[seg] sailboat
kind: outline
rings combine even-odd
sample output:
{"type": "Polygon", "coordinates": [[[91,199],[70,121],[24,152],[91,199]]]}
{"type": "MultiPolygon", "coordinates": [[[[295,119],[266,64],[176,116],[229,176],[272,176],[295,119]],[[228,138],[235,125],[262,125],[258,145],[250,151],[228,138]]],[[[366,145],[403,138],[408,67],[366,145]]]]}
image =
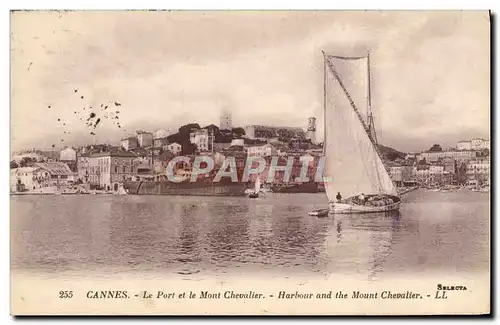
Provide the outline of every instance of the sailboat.
{"type": "Polygon", "coordinates": [[[325,157],[325,166],[323,174],[325,181],[325,188],[329,203],[329,213],[340,214],[382,212],[399,210],[401,200],[379,153],[371,108],[370,71],[370,59],[369,55],[361,57],[345,57],[328,55],[324,51],[324,104],[325,136],[323,147],[323,153],[325,157]],[[365,80],[366,85],[359,94],[359,85],[364,82],[356,80],[352,74],[342,78],[339,72],[342,68],[353,63],[362,65],[362,70],[367,76],[365,80]],[[363,107],[365,112],[359,111],[363,107]]]}
{"type": "Polygon", "coordinates": [[[259,194],[259,193],[261,190],[261,184],[260,177],[257,177],[257,178],[254,185],[255,186],[254,191],[249,194],[249,198],[258,198],[259,194]]]}

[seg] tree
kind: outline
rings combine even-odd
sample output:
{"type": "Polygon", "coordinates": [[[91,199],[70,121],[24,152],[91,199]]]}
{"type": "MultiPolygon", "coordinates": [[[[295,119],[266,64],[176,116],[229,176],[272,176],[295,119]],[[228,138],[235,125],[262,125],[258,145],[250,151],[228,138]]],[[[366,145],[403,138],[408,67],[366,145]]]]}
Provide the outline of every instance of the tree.
{"type": "Polygon", "coordinates": [[[461,163],[459,166],[457,163],[456,167],[457,183],[460,184],[465,184],[467,181],[467,167],[466,163],[461,163]]]}
{"type": "Polygon", "coordinates": [[[186,143],[181,143],[182,149],[182,154],[185,155],[191,155],[196,153],[197,148],[196,144],[193,144],[189,142],[184,142],[186,143]]]}
{"type": "Polygon", "coordinates": [[[200,125],[197,123],[190,123],[185,125],[184,125],[179,128],[179,133],[182,134],[187,134],[189,135],[190,133],[201,129],[200,125]]]}
{"type": "Polygon", "coordinates": [[[427,151],[432,152],[441,152],[443,151],[440,145],[439,144],[435,144],[427,151]]]}
{"type": "Polygon", "coordinates": [[[33,158],[27,157],[23,157],[20,162],[19,166],[22,167],[29,167],[33,166],[33,165],[35,161],[31,159],[33,158]]]}
{"type": "Polygon", "coordinates": [[[15,162],[17,161],[12,160],[10,163],[10,169],[14,169],[19,167],[19,165],[15,162]]]}
{"type": "Polygon", "coordinates": [[[240,138],[246,135],[245,130],[241,127],[235,127],[231,129],[233,130],[232,131],[233,137],[238,138],[240,138]]]}

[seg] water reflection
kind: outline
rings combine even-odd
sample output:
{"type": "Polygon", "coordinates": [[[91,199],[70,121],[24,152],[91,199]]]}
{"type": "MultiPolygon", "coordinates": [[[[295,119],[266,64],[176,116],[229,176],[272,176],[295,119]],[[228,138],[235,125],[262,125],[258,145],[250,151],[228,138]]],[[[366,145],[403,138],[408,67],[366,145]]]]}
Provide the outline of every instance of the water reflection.
{"type": "Polygon", "coordinates": [[[324,206],[324,197],[320,195],[272,195],[254,200],[209,197],[203,198],[148,196],[78,196],[12,197],[11,237],[12,267],[16,269],[56,272],[68,270],[101,270],[105,272],[138,272],[151,271],[176,274],[279,271],[287,273],[294,272],[323,275],[340,274],[354,274],[366,279],[379,279],[383,274],[436,270],[460,270],[483,269],[489,267],[489,209],[487,200],[464,204],[460,197],[456,198],[458,209],[449,202],[445,205],[424,193],[414,198],[408,198],[400,213],[384,214],[342,215],[331,218],[314,218],[306,214],[313,209],[324,206]],[[453,212],[453,216],[438,211],[444,207],[453,212]]]}

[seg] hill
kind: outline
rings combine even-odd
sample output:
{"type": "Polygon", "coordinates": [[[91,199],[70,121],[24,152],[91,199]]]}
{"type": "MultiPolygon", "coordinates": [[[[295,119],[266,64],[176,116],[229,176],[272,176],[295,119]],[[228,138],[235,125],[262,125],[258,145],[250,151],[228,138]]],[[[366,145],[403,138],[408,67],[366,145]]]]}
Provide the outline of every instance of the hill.
{"type": "Polygon", "coordinates": [[[380,144],[378,144],[378,148],[381,154],[383,159],[391,161],[395,161],[397,159],[405,159],[406,155],[406,153],[404,153],[390,147],[385,146],[380,144]]]}

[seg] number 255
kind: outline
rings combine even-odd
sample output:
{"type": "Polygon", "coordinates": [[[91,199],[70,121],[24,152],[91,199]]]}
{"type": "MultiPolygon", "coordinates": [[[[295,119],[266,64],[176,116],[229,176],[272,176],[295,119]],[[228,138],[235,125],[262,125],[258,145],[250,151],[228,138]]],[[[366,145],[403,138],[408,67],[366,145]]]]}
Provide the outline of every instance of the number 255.
{"type": "Polygon", "coordinates": [[[72,298],[73,296],[73,291],[60,291],[59,294],[59,298],[63,299],[68,298],[72,298]]]}

